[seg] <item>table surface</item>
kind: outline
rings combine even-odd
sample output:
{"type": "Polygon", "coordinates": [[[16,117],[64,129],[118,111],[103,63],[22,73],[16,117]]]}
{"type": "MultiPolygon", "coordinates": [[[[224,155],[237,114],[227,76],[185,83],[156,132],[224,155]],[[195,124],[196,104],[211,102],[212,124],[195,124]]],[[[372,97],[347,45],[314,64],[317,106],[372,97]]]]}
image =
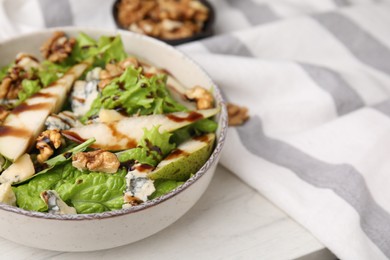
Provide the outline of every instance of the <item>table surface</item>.
{"type": "Polygon", "coordinates": [[[334,259],[333,255],[316,239],[307,231],[257,192],[245,184],[234,175],[222,166],[218,166],[212,182],[206,192],[192,209],[174,224],[162,231],[150,237],[135,243],[117,248],[107,250],[81,253],[71,253],[50,251],[26,247],[0,238],[0,259],[108,259],[126,259],[140,257],[140,259],[184,259],[210,259],[298,259],[302,260],[317,259],[334,259]]]}

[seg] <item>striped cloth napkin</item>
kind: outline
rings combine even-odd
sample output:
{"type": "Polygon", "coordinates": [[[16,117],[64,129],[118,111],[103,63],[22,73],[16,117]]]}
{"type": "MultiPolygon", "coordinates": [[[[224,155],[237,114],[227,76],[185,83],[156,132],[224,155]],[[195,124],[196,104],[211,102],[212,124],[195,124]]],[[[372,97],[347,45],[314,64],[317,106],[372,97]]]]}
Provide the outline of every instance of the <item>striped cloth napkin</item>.
{"type": "MultiPolygon", "coordinates": [[[[217,14],[214,37],[177,47],[200,63],[222,89],[228,101],[248,107],[251,118],[244,125],[230,129],[221,163],[244,181],[267,197],[310,231],[341,259],[390,259],[390,35],[390,2],[375,0],[213,0],[217,14]]],[[[112,0],[59,0],[54,2],[49,0],[29,1],[0,0],[0,39],[46,27],[70,25],[115,28],[111,15],[112,0]]]]}

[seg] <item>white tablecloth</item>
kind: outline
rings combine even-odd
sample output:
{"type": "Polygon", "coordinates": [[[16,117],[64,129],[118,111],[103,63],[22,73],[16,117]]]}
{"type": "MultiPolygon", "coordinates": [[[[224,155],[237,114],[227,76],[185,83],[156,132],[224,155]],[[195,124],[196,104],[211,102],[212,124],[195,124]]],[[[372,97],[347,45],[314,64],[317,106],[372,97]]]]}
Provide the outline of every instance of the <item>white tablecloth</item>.
{"type": "MultiPolygon", "coordinates": [[[[221,163],[276,204],[309,230],[341,259],[390,259],[390,100],[390,5],[389,1],[349,0],[214,0],[213,4],[217,12],[214,37],[177,47],[202,65],[222,90],[229,101],[249,107],[251,118],[245,125],[230,129],[221,163]]],[[[112,1],[102,0],[38,0],[0,0],[0,35],[2,39],[43,28],[66,25],[115,28],[111,15],[112,1]]]]}

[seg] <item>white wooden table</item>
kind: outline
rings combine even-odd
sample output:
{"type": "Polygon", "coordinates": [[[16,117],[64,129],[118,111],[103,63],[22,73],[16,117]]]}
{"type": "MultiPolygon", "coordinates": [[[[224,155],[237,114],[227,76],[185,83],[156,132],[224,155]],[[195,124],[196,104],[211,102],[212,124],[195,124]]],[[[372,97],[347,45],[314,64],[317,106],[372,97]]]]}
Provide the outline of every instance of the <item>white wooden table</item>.
{"type": "Polygon", "coordinates": [[[146,259],[263,259],[298,259],[302,260],[315,259],[336,259],[317,239],[258,193],[250,188],[225,168],[218,166],[214,179],[205,194],[195,206],[183,217],[171,226],[153,236],[133,244],[109,250],[81,253],[75,253],[57,252],[31,248],[16,244],[0,237],[0,259],[146,259]]]}

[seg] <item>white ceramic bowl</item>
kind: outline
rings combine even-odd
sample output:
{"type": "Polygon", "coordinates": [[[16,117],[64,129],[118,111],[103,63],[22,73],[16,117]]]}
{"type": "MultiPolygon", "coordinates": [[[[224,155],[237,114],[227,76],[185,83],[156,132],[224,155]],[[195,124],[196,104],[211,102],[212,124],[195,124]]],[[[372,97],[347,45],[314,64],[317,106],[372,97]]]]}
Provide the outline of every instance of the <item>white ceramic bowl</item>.
{"type": "MultiPolygon", "coordinates": [[[[95,214],[71,215],[57,215],[28,211],[16,207],[0,204],[0,236],[15,242],[34,247],[45,249],[61,251],[88,251],[112,248],[134,242],[149,236],[163,229],[177,220],[193,206],[205,191],[214,173],[224,141],[227,127],[227,119],[226,108],[220,92],[216,86],[202,69],[190,59],[170,46],[166,44],[151,38],[125,31],[111,31],[83,28],[73,28],[69,27],[55,29],[65,31],[68,35],[75,36],[80,32],[84,32],[96,39],[102,35],[121,35],[126,51],[167,70],[186,86],[201,85],[207,87],[214,86],[216,103],[222,108],[217,118],[219,125],[217,133],[217,144],[210,158],[200,170],[181,187],[159,198],[131,208],[127,209],[95,214]]],[[[9,40],[0,43],[0,65],[2,66],[13,60],[16,54],[21,51],[31,53],[40,57],[39,48],[45,40],[49,38],[54,30],[46,30],[25,35],[9,40]]]]}

